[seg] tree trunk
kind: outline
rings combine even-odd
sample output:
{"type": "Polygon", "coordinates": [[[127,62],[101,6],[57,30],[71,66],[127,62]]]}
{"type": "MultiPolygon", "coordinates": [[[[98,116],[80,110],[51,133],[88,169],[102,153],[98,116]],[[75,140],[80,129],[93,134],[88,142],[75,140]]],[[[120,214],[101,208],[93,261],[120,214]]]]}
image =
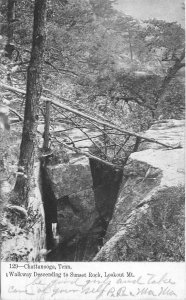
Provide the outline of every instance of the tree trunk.
{"type": "MultiPolygon", "coordinates": [[[[8,0],[7,7],[7,41],[5,47],[5,56],[9,58],[10,59],[12,59],[12,56],[15,49],[15,47],[13,44],[14,40],[13,35],[13,21],[15,18],[15,0],[8,0]]],[[[7,74],[7,80],[8,84],[12,85],[11,77],[9,71],[7,74]]]]}
{"type": "Polygon", "coordinates": [[[13,41],[13,21],[15,18],[14,14],[15,12],[15,0],[8,0],[7,11],[7,21],[8,25],[7,32],[7,44],[11,44],[13,41]]]}
{"type": "Polygon", "coordinates": [[[34,16],[33,35],[32,49],[31,54],[31,58],[27,73],[27,83],[26,100],[24,116],[24,120],[22,136],[22,140],[20,148],[20,152],[18,174],[16,182],[14,189],[14,202],[27,205],[28,195],[29,190],[32,182],[34,162],[37,155],[37,135],[36,137],[38,119],[39,115],[39,100],[41,95],[42,89],[42,70],[44,49],[46,36],[45,34],[46,12],[46,6],[47,0],[35,0],[34,16]]]}

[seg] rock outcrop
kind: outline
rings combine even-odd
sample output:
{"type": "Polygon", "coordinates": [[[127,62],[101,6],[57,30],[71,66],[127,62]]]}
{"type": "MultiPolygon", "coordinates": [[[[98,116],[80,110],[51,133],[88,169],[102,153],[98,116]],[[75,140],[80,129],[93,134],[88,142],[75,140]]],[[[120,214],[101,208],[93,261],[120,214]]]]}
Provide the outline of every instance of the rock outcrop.
{"type": "Polygon", "coordinates": [[[133,152],[127,165],[124,169],[123,180],[115,207],[114,212],[106,233],[103,246],[94,259],[94,261],[180,261],[184,260],[184,151],[183,147],[184,143],[184,121],[180,120],[165,120],[167,121],[156,122],[145,134],[145,136],[153,138],[165,144],[175,147],[177,149],[166,148],[154,143],[143,143],[139,152],[133,152]]]}
{"type": "Polygon", "coordinates": [[[71,237],[75,236],[78,240],[78,236],[82,236],[86,234],[90,229],[98,216],[96,212],[92,178],[88,158],[84,156],[80,156],[76,158],[71,157],[68,163],[63,163],[55,165],[48,165],[46,169],[47,171],[48,179],[51,185],[56,201],[57,217],[59,236],[59,240],[62,241],[71,237]]]}
{"type": "MultiPolygon", "coordinates": [[[[43,170],[43,184],[44,192],[43,196],[45,204],[46,221],[48,238],[47,247],[52,250],[48,257],[49,260],[57,259],[58,260],[90,260],[94,257],[102,243],[108,223],[111,218],[123,172],[114,169],[107,165],[88,158],[84,155],[75,153],[65,149],[55,162],[55,157],[51,158],[50,161],[43,170]],[[53,240],[52,225],[57,223],[58,237],[57,246],[53,240]],[[71,252],[76,253],[74,258],[71,252]],[[78,255],[78,247],[81,248],[78,255]]],[[[76,142],[76,146],[82,147],[85,152],[93,148],[93,144],[90,139],[85,140],[86,136],[78,129],[68,130],[68,137],[76,142]]],[[[85,130],[87,134],[95,136],[97,133],[85,130]]]]}
{"type": "MultiPolygon", "coordinates": [[[[71,150],[63,149],[61,146],[61,152],[57,154],[57,160],[54,155],[43,169],[43,184],[44,192],[43,196],[45,204],[45,208],[47,232],[47,248],[53,250],[49,255],[49,260],[65,260],[66,255],[65,248],[68,248],[68,259],[74,260],[74,258],[70,256],[70,250],[67,245],[69,240],[70,245],[76,245],[87,236],[91,234],[90,232],[99,218],[99,215],[96,209],[92,176],[88,157],[84,155],[72,152],[71,150]],[[52,228],[53,224],[57,224],[57,233],[58,239],[56,242],[52,228]]],[[[82,146],[85,152],[92,146],[92,142],[86,138],[86,134],[95,135],[95,132],[85,130],[85,134],[80,130],[77,129],[67,130],[67,134],[70,140],[77,141],[76,144],[77,148],[82,146]]],[[[58,139],[62,138],[64,141],[64,136],[59,134],[58,139]]],[[[97,251],[97,247],[94,252],[95,254],[97,251]]],[[[60,128],[60,130],[64,129],[66,128],[60,128]]],[[[85,245],[83,247],[85,250],[85,245]]]]}

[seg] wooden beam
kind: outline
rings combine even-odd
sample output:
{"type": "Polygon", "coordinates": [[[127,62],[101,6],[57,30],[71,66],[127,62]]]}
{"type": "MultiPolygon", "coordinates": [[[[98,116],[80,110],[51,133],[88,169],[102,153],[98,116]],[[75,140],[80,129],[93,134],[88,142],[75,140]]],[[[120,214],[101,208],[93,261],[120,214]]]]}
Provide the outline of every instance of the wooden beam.
{"type": "MultiPolygon", "coordinates": [[[[162,143],[152,138],[148,138],[139,134],[125,130],[120,127],[118,127],[113,123],[103,122],[105,121],[100,120],[78,110],[64,104],[56,100],[53,100],[49,98],[41,96],[41,100],[46,101],[50,101],[52,104],[57,106],[65,110],[75,114],[87,120],[91,120],[91,121],[104,126],[111,128],[128,135],[137,137],[143,140],[145,140],[152,143],[155,143],[168,148],[174,149],[175,147],[162,143]]],[[[0,82],[0,86],[13,92],[18,93],[25,94],[25,91],[18,89],[8,85],[4,84],[0,82]]]]}

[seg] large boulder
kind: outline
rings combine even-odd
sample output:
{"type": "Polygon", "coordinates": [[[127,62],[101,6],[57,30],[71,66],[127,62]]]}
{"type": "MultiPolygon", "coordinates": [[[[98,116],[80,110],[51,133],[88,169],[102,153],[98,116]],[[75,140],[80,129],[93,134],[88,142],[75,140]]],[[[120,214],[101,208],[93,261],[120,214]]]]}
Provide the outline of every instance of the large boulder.
{"type": "Polygon", "coordinates": [[[57,200],[57,218],[59,235],[61,241],[67,239],[71,237],[76,236],[76,241],[87,233],[90,229],[98,216],[96,211],[91,172],[89,164],[89,161],[86,157],[80,156],[76,162],[71,160],[67,163],[62,164],[55,166],[48,166],[47,170],[54,193],[57,200]]]}
{"type": "MultiPolygon", "coordinates": [[[[93,184],[91,171],[88,157],[84,155],[78,154],[66,149],[59,162],[55,163],[52,159],[45,169],[45,182],[53,190],[53,203],[55,202],[57,214],[56,219],[51,216],[52,223],[57,222],[58,226],[59,242],[63,242],[71,238],[75,242],[84,237],[88,233],[98,217],[98,214],[96,208],[93,188],[93,184]]],[[[79,141],[77,146],[84,147],[84,151],[87,151],[92,144],[91,140],[84,140],[86,136],[78,129],[68,130],[68,136],[75,141],[79,141]]],[[[45,209],[46,213],[51,210],[52,204],[50,204],[49,209],[45,209]]],[[[47,200],[51,202],[51,197],[47,200]]],[[[50,190],[45,195],[49,194],[50,190]]]]}
{"type": "Polygon", "coordinates": [[[89,159],[86,157],[81,155],[76,158],[70,158],[68,163],[62,163],[55,165],[48,165],[47,168],[47,172],[51,181],[53,190],[56,197],[58,199],[65,196],[69,195],[89,189],[92,189],[92,184],[93,186],[89,163],[89,159]]]}
{"type": "Polygon", "coordinates": [[[130,157],[129,163],[124,168],[123,180],[115,207],[112,219],[109,224],[105,238],[105,243],[94,259],[94,261],[180,261],[184,260],[184,151],[183,147],[184,143],[184,121],[180,120],[167,120],[162,122],[156,122],[145,134],[146,137],[153,138],[160,142],[175,147],[175,149],[165,147],[155,143],[143,143],[139,152],[133,153],[130,157]]]}

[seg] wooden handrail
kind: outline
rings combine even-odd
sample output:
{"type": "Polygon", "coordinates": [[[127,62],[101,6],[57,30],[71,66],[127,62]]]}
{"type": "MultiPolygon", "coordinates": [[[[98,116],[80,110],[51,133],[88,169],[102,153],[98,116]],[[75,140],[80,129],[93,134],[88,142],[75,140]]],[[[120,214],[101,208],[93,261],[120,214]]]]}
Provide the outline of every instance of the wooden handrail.
{"type": "MultiPolygon", "coordinates": [[[[155,143],[168,148],[174,149],[175,147],[162,143],[152,138],[149,138],[133,132],[128,131],[122,128],[116,127],[118,126],[114,124],[110,122],[110,123],[100,120],[91,116],[86,113],[80,111],[62,103],[56,100],[53,100],[49,98],[42,96],[41,95],[41,100],[44,101],[48,101],[57,106],[65,110],[75,114],[87,120],[91,120],[91,121],[101,125],[104,126],[111,128],[128,135],[136,137],[142,140],[145,140],[152,143],[155,143]]],[[[26,92],[22,90],[5,84],[1,82],[0,81],[0,86],[13,92],[17,93],[26,94],[26,92]]]]}

